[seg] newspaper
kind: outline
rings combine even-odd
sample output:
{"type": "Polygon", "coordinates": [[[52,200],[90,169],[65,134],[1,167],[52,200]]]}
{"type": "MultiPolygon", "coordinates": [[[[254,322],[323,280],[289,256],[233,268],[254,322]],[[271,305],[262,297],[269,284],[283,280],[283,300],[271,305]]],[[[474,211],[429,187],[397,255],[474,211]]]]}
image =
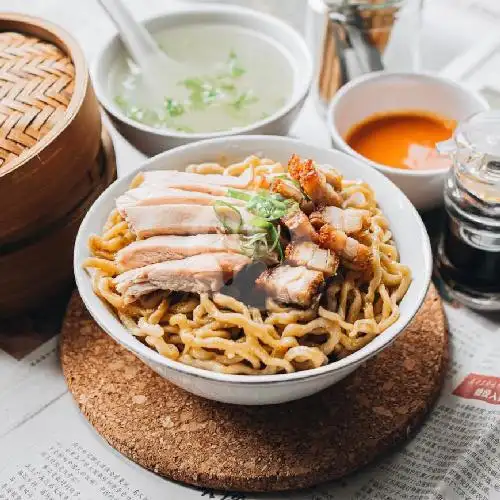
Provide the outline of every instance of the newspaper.
{"type": "MultiPolygon", "coordinates": [[[[480,315],[454,303],[445,303],[445,309],[450,331],[451,362],[441,396],[418,434],[404,445],[370,466],[340,481],[299,492],[268,495],[257,495],[239,492],[221,492],[194,488],[166,480],[134,464],[107,445],[81,415],[65,384],[58,359],[58,324],[47,324],[42,333],[33,337],[28,326],[16,325],[16,335],[0,334],[0,500],[46,499],[117,500],[175,500],[179,499],[256,500],[290,499],[295,500],[405,500],[456,500],[461,499],[492,500],[500,498],[500,315],[480,315]]],[[[457,39],[464,47],[481,33],[500,20],[499,0],[427,0],[430,6],[424,31],[429,33],[423,54],[429,69],[438,69],[457,54],[457,39]],[[436,26],[445,17],[450,25],[462,26],[466,17],[468,29],[443,34],[436,26]],[[440,53],[432,36],[451,41],[440,53]]],[[[0,0],[0,10],[21,9],[62,24],[76,36],[91,60],[102,40],[102,33],[109,33],[112,25],[100,14],[96,1],[78,2],[74,0],[0,0]]],[[[317,115],[313,103],[308,102],[291,135],[323,147],[331,146],[326,128],[317,115]]],[[[106,121],[113,134],[121,175],[136,167],[143,157],[121,138],[106,121]]],[[[163,9],[162,2],[132,2],[127,3],[139,18],[163,9]]],[[[56,304],[62,313],[65,304],[56,304]]]]}

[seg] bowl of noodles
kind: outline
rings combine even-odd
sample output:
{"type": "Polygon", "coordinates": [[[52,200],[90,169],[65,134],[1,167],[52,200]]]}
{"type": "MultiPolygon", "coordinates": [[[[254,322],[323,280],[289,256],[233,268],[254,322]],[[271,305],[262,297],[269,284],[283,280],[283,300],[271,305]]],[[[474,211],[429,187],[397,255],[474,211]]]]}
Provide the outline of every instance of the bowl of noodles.
{"type": "Polygon", "coordinates": [[[84,218],[75,245],[74,267],[78,290],[89,312],[104,331],[167,380],[199,396],[227,403],[258,405],[280,403],[305,397],[336,383],[393,342],[421,307],[430,281],[432,262],[429,240],[420,216],[404,194],[388,179],[356,159],[338,151],[317,148],[289,138],[266,136],[239,136],[204,141],[174,149],[149,160],[135,172],[114,182],[98,199],[84,218]]]}

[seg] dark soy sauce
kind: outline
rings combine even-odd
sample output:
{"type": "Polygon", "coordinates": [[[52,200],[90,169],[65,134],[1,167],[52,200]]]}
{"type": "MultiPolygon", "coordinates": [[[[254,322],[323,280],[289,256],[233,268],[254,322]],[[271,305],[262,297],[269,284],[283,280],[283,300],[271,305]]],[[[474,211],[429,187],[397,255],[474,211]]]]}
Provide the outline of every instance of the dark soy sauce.
{"type": "Polygon", "coordinates": [[[494,293],[500,293],[500,251],[490,251],[474,247],[459,236],[457,229],[451,219],[447,217],[438,263],[438,269],[441,276],[446,282],[452,282],[458,287],[470,289],[479,293],[489,294],[494,293]]]}

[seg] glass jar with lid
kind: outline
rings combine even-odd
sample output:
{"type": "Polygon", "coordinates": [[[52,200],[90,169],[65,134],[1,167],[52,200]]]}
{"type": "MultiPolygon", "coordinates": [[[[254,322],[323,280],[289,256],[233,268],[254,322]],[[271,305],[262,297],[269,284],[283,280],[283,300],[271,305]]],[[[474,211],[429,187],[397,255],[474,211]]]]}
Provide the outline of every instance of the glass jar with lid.
{"type": "Polygon", "coordinates": [[[475,309],[490,310],[500,310],[500,111],[485,111],[472,116],[458,126],[452,139],[438,145],[438,150],[451,156],[454,163],[446,182],[444,195],[446,214],[446,221],[437,256],[437,270],[448,292],[456,299],[475,309]]]}

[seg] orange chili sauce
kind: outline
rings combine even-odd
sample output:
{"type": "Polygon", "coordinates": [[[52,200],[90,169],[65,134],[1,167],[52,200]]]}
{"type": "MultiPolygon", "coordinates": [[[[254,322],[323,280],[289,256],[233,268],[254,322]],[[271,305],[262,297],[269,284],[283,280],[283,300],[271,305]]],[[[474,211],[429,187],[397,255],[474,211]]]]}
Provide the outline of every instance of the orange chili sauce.
{"type": "Polygon", "coordinates": [[[445,168],[451,166],[451,160],[439,154],[435,148],[436,143],[450,138],[456,126],[456,122],[441,116],[423,111],[411,110],[372,115],[363,121],[353,126],[347,133],[345,139],[349,146],[367,159],[386,166],[403,169],[424,170],[445,168]]]}

